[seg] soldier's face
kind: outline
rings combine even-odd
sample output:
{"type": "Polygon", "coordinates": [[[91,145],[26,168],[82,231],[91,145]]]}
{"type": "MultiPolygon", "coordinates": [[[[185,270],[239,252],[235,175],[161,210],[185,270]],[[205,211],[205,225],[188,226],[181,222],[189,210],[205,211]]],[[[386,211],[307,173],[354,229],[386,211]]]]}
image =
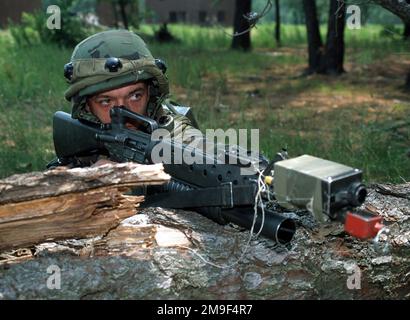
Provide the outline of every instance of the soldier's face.
{"type": "MultiPolygon", "coordinates": [[[[147,84],[142,82],[141,82],[97,94],[87,99],[87,104],[90,110],[102,123],[106,124],[111,122],[110,111],[114,106],[124,106],[128,109],[136,113],[143,115],[147,115],[147,106],[149,98],[149,90],[147,84]]],[[[131,128],[136,128],[138,123],[127,123],[126,125],[131,128]]]]}

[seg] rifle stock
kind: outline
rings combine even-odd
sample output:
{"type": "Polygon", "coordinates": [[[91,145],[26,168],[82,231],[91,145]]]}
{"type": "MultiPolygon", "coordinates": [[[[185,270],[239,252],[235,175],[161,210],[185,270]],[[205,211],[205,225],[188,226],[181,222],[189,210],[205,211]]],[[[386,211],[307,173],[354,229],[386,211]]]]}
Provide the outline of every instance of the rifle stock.
{"type": "Polygon", "coordinates": [[[100,129],[91,125],[86,125],[78,120],[72,119],[70,115],[61,111],[59,111],[54,114],[53,121],[53,138],[55,151],[58,158],[69,158],[75,156],[80,156],[89,154],[94,151],[104,149],[104,144],[96,139],[96,135],[101,133],[100,129]]]}

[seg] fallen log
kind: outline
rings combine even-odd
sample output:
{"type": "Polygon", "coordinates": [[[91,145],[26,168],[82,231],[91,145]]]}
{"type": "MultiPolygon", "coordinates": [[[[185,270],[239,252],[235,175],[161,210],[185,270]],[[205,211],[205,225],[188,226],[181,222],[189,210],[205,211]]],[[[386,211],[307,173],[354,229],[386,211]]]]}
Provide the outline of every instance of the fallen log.
{"type": "Polygon", "coordinates": [[[118,227],[112,229],[104,236],[95,238],[49,242],[27,248],[0,254],[0,298],[9,299],[260,299],[410,299],[410,200],[401,195],[409,194],[410,184],[394,185],[394,193],[384,194],[386,189],[393,190],[392,185],[379,185],[369,188],[369,197],[364,205],[383,217],[390,231],[388,235],[381,236],[378,243],[358,240],[344,233],[342,225],[335,222],[318,225],[309,212],[303,211],[281,213],[297,220],[298,228],[293,241],[285,246],[278,245],[267,239],[260,237],[249,242],[249,231],[233,225],[222,226],[194,212],[156,208],[141,209],[140,213],[122,221],[118,227]],[[61,269],[61,286],[58,291],[48,287],[47,278],[51,276],[47,271],[50,266],[61,269]],[[14,263],[2,262],[12,258],[21,259],[14,263]]]}
{"type": "Polygon", "coordinates": [[[143,202],[143,197],[129,196],[124,194],[134,186],[161,184],[169,180],[169,176],[164,173],[162,165],[141,165],[133,163],[109,164],[97,167],[68,169],[64,167],[57,168],[53,170],[12,176],[0,181],[0,251],[34,245],[42,242],[63,239],[102,236],[115,227],[124,219],[135,214],[139,203],[143,202]]]}

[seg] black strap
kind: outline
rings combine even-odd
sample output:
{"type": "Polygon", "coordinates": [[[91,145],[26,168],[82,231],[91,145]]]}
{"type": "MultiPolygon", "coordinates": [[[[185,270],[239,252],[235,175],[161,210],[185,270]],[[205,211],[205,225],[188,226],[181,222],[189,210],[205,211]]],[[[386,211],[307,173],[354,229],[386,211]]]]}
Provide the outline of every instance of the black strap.
{"type": "Polygon", "coordinates": [[[219,207],[230,208],[243,205],[253,205],[255,200],[255,187],[252,185],[232,185],[232,183],[228,183],[217,187],[204,188],[185,191],[160,193],[146,196],[144,203],[142,203],[141,207],[151,207],[156,206],[166,208],[185,208],[208,207],[219,207]]]}

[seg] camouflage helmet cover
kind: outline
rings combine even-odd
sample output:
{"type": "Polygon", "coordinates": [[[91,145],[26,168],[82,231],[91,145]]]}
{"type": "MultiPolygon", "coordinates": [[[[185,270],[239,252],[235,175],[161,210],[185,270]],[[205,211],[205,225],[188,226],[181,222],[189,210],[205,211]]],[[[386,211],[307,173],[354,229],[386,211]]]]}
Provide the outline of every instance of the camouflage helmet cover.
{"type": "Polygon", "coordinates": [[[85,101],[87,96],[113,89],[129,84],[145,80],[152,79],[157,88],[156,97],[156,101],[150,101],[148,108],[148,113],[150,116],[154,113],[157,106],[169,94],[169,87],[167,78],[163,72],[157,65],[151,53],[142,39],[134,33],[126,30],[112,30],[98,33],[87,38],[78,44],[74,50],[70,60],[72,69],[72,75],[68,81],[70,85],[65,94],[66,99],[72,102],[73,106],[72,113],[72,118],[79,118],[84,112],[85,101]],[[108,58],[118,58],[121,62],[120,67],[114,71],[106,68],[106,62],[108,58]]]}

